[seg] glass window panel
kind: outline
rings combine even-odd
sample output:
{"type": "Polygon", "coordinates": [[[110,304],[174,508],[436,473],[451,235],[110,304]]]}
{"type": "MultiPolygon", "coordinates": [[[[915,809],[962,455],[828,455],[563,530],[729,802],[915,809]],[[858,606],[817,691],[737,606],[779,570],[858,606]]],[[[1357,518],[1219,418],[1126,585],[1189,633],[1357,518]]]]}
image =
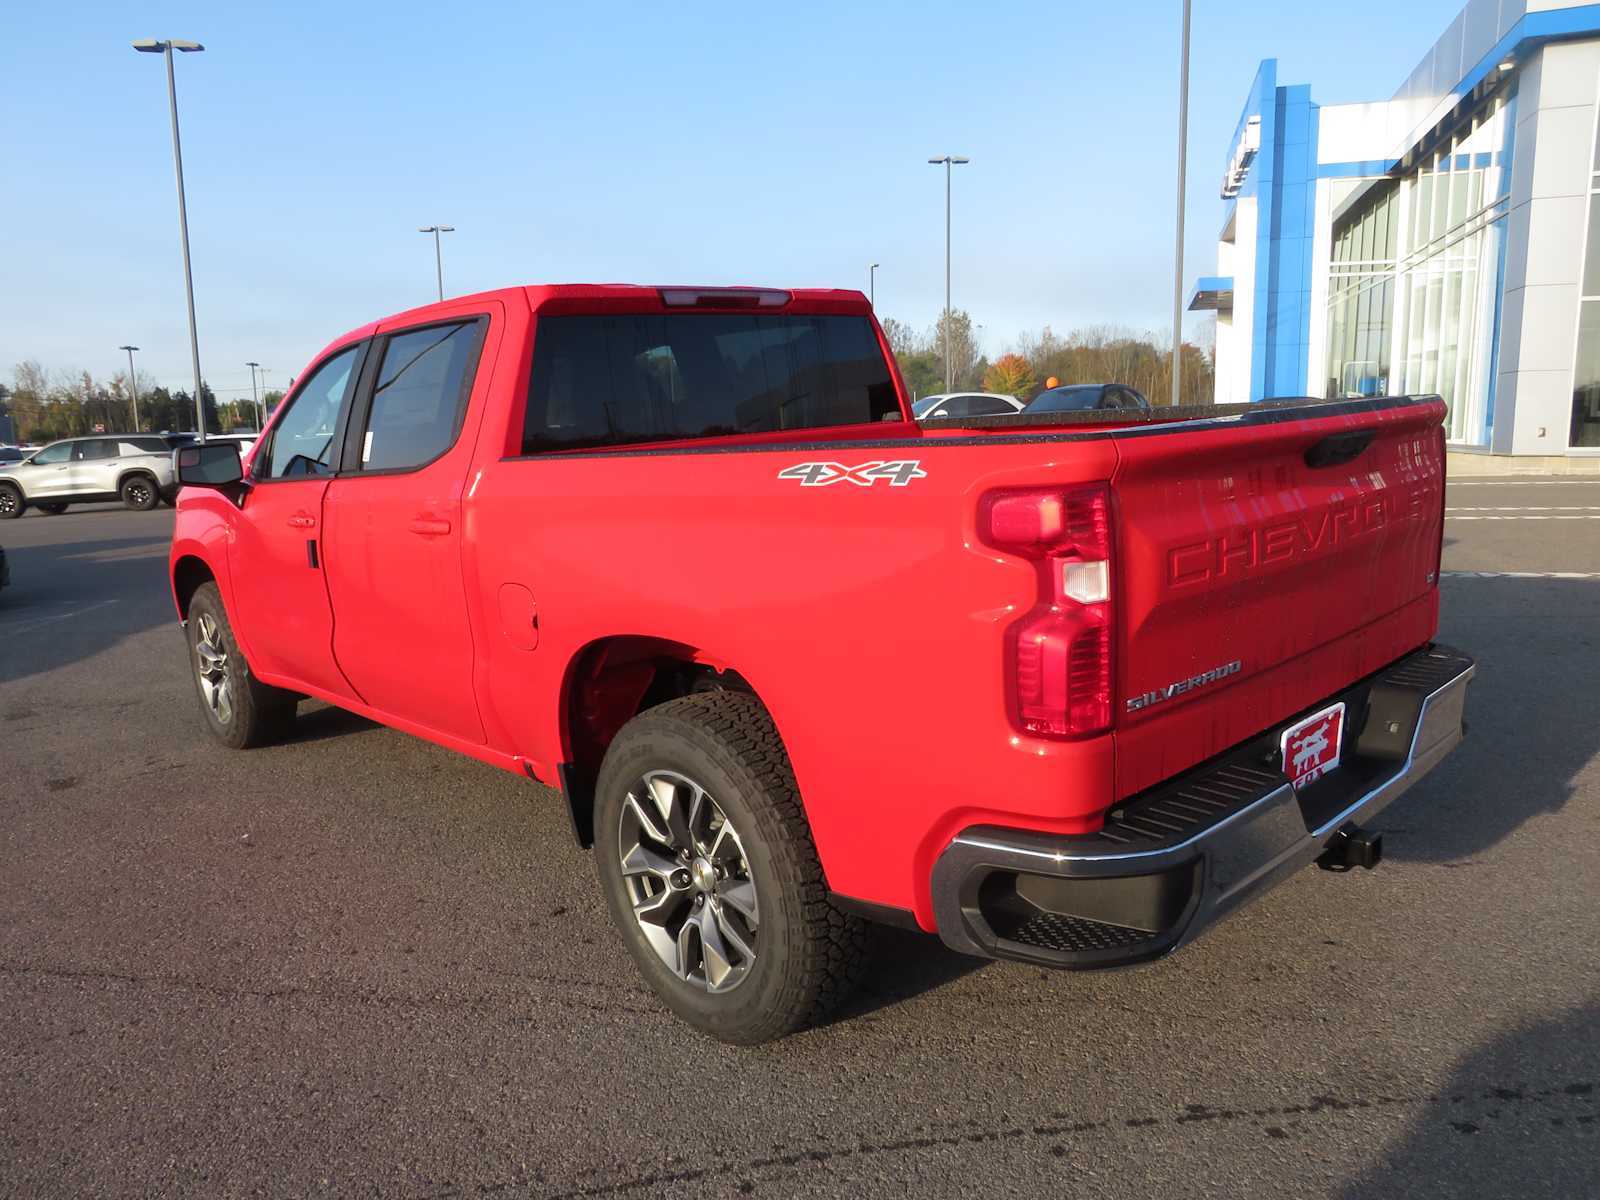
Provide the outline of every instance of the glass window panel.
{"type": "Polygon", "coordinates": [[[1571,445],[1577,447],[1600,447],[1600,301],[1591,300],[1583,303],[1581,308],[1572,413],[1571,445]]]}
{"type": "Polygon", "coordinates": [[[357,358],[357,347],[352,347],[336,354],[319,366],[309,381],[301,386],[290,403],[290,407],[274,428],[265,457],[264,477],[273,479],[330,474],[335,430],[351,380],[351,374],[357,358]]]}
{"type": "Polygon", "coordinates": [[[1588,227],[1582,290],[1584,296],[1600,296],[1600,195],[1590,195],[1588,227]]]}
{"type": "Polygon", "coordinates": [[[389,337],[373,394],[359,462],[362,470],[397,470],[418,467],[441,455],[455,440],[477,359],[476,323],[430,326],[389,337]]]}
{"type": "Polygon", "coordinates": [[[523,452],[871,423],[899,411],[888,363],[865,317],[675,313],[663,315],[549,316],[539,319],[523,452]]]}

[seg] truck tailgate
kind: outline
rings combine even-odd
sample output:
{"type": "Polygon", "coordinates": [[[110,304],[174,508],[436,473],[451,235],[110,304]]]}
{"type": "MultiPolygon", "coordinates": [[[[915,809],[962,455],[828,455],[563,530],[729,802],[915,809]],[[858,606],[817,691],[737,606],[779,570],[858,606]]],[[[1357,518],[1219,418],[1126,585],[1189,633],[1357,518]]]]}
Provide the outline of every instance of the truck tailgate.
{"type": "Polygon", "coordinates": [[[1305,408],[1283,410],[1283,420],[1232,424],[1226,420],[1119,432],[1115,493],[1119,534],[1116,595],[1118,604],[1117,792],[1122,797],[1273,725],[1427,640],[1436,616],[1444,473],[1443,404],[1433,399],[1320,416],[1305,408]]]}

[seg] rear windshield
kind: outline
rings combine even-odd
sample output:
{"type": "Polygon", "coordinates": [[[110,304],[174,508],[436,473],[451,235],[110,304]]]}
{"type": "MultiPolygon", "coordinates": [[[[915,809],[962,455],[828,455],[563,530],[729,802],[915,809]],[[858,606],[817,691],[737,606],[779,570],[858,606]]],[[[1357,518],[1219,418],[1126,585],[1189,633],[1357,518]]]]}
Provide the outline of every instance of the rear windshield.
{"type": "Polygon", "coordinates": [[[673,315],[547,316],[538,318],[523,453],[869,423],[899,416],[899,406],[889,368],[869,321],[864,317],[682,313],[673,315]]]}

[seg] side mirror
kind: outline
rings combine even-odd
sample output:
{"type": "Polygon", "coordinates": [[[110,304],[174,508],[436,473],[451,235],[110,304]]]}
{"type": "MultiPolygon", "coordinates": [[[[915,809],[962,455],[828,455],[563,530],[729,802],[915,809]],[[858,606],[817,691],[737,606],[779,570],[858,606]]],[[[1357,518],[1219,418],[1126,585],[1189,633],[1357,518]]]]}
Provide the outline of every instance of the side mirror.
{"type": "Polygon", "coordinates": [[[174,474],[181,485],[215,488],[240,482],[243,474],[238,443],[231,441],[225,441],[181,446],[174,451],[174,474]]]}

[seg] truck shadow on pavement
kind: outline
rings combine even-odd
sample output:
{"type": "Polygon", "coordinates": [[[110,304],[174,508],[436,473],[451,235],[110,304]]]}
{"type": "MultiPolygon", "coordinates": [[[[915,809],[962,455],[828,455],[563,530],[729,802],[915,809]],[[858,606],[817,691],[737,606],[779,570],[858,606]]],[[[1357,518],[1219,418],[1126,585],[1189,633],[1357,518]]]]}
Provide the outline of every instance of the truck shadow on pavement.
{"type": "Polygon", "coordinates": [[[1397,860],[1461,865],[1498,844],[1531,819],[1561,810],[1575,792],[1577,779],[1600,751],[1600,725],[1593,717],[1596,671],[1600,656],[1600,583],[1582,580],[1459,578],[1446,581],[1440,640],[1473,653],[1479,665],[1467,697],[1467,739],[1422,783],[1403,796],[1373,824],[1385,832],[1385,856],[1397,860]]]}
{"type": "Polygon", "coordinates": [[[301,702],[290,734],[283,742],[288,745],[303,744],[348,737],[364,732],[380,730],[382,726],[372,720],[336,706],[313,700],[301,702]]]}
{"type": "Polygon", "coordinates": [[[947,948],[936,935],[878,925],[872,929],[873,942],[868,967],[857,990],[827,1021],[828,1025],[845,1023],[918,997],[990,965],[988,960],[958,953],[947,948]]]}
{"type": "Polygon", "coordinates": [[[1549,1020],[1503,1034],[1462,1060],[1443,1087],[1423,1098],[1423,1108],[1405,1137],[1383,1151],[1377,1163],[1342,1189],[1345,1200],[1414,1195],[1469,1197],[1546,1196],[1571,1197],[1600,1195],[1600,1050],[1600,1004],[1591,1002],[1549,1020]]]}
{"type": "Polygon", "coordinates": [[[0,685],[48,672],[103,652],[130,636],[176,619],[166,584],[167,535],[32,545],[7,545],[11,584],[0,593],[0,685]]]}

